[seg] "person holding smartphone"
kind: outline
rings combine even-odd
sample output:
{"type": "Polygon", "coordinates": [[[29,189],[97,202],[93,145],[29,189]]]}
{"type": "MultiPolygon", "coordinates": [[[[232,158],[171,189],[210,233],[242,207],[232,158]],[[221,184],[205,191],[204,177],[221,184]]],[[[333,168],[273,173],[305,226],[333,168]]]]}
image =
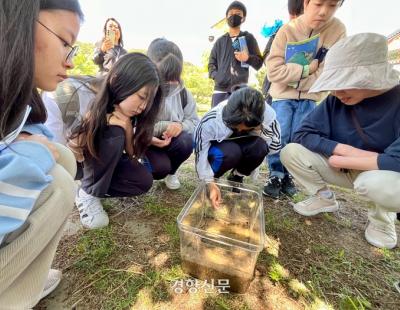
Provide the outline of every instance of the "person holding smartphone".
{"type": "Polygon", "coordinates": [[[108,18],[104,24],[103,33],[103,39],[97,43],[96,42],[96,47],[93,60],[95,64],[99,65],[99,70],[101,75],[106,73],[110,70],[113,65],[119,58],[127,53],[127,52],[123,47],[122,31],[119,22],[114,18],[108,18]]]}

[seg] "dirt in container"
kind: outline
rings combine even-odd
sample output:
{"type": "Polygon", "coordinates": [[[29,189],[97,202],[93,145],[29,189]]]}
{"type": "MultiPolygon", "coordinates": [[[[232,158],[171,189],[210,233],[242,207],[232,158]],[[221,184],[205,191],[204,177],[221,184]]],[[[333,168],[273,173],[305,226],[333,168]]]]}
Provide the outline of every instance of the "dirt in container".
{"type": "Polygon", "coordinates": [[[183,219],[182,224],[203,230],[207,232],[220,235],[243,242],[255,244],[259,239],[258,205],[258,201],[254,199],[254,195],[230,193],[223,193],[223,201],[219,208],[213,208],[208,201],[199,200],[194,202],[187,215],[183,219]]]}
{"type": "MultiPolygon", "coordinates": [[[[243,191],[239,193],[221,190],[222,196],[222,203],[219,208],[213,208],[208,199],[200,199],[194,202],[189,211],[183,219],[182,224],[199,229],[217,236],[214,241],[197,234],[184,233],[181,237],[181,247],[182,267],[185,272],[199,279],[208,280],[214,279],[214,283],[218,283],[218,279],[229,279],[229,286],[228,291],[239,293],[244,293],[253,279],[255,253],[230,244],[222,244],[218,242],[220,236],[251,244],[258,244],[260,237],[258,196],[253,193],[243,191]]],[[[222,238],[222,242],[229,242],[222,238]]]]}
{"type": "Polygon", "coordinates": [[[218,280],[225,279],[229,279],[229,287],[224,287],[228,291],[238,293],[245,293],[249,286],[253,278],[243,277],[233,275],[226,272],[219,271],[207,266],[199,264],[200,263],[182,259],[182,267],[183,271],[198,279],[210,281],[213,279],[214,286],[218,285],[218,280]]]}

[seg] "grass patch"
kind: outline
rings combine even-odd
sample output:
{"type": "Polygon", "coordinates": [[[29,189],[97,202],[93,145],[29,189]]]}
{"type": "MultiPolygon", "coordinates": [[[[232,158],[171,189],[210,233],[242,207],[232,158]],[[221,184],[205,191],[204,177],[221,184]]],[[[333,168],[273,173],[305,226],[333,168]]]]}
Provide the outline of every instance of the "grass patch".
{"type": "Polygon", "coordinates": [[[158,196],[150,195],[146,195],[143,200],[144,208],[146,210],[152,214],[157,216],[166,216],[164,215],[171,216],[177,216],[178,212],[175,209],[168,206],[163,205],[163,204],[162,200],[161,202],[158,196]]]}
{"type": "Polygon", "coordinates": [[[76,254],[79,258],[74,264],[77,268],[89,273],[96,271],[98,267],[106,263],[112,256],[115,252],[116,248],[116,244],[113,239],[113,235],[112,228],[109,226],[105,228],[87,231],[80,239],[77,244],[75,250],[76,254]]]}
{"type": "Polygon", "coordinates": [[[101,199],[101,201],[103,208],[106,212],[110,211],[113,207],[114,203],[112,200],[112,199],[107,198],[105,199],[101,199]]]}
{"type": "Polygon", "coordinates": [[[291,200],[292,200],[293,203],[296,203],[306,200],[308,196],[304,193],[303,192],[299,192],[297,193],[293,196],[291,200]]]}
{"type": "Polygon", "coordinates": [[[164,225],[164,228],[166,232],[170,237],[170,239],[175,245],[179,245],[180,237],[178,228],[176,222],[169,222],[164,225]]]}
{"type": "Polygon", "coordinates": [[[290,231],[294,230],[298,226],[299,222],[297,218],[289,216],[285,217],[282,218],[279,214],[275,214],[274,211],[269,211],[265,213],[265,229],[266,233],[275,233],[275,234],[279,231],[290,231]]]}
{"type": "Polygon", "coordinates": [[[289,277],[289,273],[287,269],[286,269],[281,265],[277,262],[275,262],[270,266],[268,274],[270,278],[273,282],[279,282],[285,280],[287,280],[289,277]]]}
{"type": "Polygon", "coordinates": [[[339,305],[339,309],[344,310],[362,310],[371,309],[372,307],[371,303],[367,300],[363,298],[359,297],[355,297],[345,296],[343,297],[342,297],[339,305]]]}

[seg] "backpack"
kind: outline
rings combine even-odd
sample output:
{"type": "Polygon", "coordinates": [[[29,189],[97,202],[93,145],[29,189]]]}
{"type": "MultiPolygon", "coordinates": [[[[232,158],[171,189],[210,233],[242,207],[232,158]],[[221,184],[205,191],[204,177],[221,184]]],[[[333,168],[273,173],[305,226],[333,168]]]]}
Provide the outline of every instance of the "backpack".
{"type": "MultiPolygon", "coordinates": [[[[271,82],[268,79],[267,75],[265,75],[262,85],[262,92],[265,97],[266,101],[270,104],[272,103],[272,98],[270,94],[269,95],[269,90],[271,86],[271,82]]],[[[266,57],[269,55],[271,48],[272,44],[276,34],[273,34],[269,39],[262,55],[263,62],[265,62],[266,57]]]]}
{"type": "Polygon", "coordinates": [[[80,103],[78,91],[81,87],[85,87],[92,92],[97,93],[89,83],[92,77],[86,77],[82,79],[68,79],[60,83],[57,88],[54,92],[54,98],[57,105],[61,113],[62,120],[66,128],[70,128],[76,121],[80,119],[80,103]],[[73,83],[74,81],[80,84],[77,88],[75,83],[73,83]]]}
{"type": "Polygon", "coordinates": [[[187,92],[187,91],[185,87],[183,87],[179,94],[180,96],[182,108],[184,110],[188,103],[187,92]]]}

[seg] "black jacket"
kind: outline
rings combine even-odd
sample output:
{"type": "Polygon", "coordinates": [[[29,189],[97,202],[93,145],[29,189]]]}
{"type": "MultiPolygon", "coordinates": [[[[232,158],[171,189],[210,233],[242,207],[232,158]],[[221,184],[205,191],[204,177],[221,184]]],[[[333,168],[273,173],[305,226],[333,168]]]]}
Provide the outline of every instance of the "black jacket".
{"type": "MultiPolygon", "coordinates": [[[[241,63],[234,57],[234,50],[232,46],[232,40],[229,35],[229,33],[226,33],[217,40],[214,45],[211,52],[208,65],[209,77],[215,81],[215,90],[230,92],[233,85],[248,83],[249,69],[241,67],[241,63]]],[[[245,36],[249,54],[249,58],[247,63],[257,70],[262,67],[263,62],[260,50],[257,42],[253,35],[246,31],[244,32],[240,32],[239,36],[245,36]]]]}

